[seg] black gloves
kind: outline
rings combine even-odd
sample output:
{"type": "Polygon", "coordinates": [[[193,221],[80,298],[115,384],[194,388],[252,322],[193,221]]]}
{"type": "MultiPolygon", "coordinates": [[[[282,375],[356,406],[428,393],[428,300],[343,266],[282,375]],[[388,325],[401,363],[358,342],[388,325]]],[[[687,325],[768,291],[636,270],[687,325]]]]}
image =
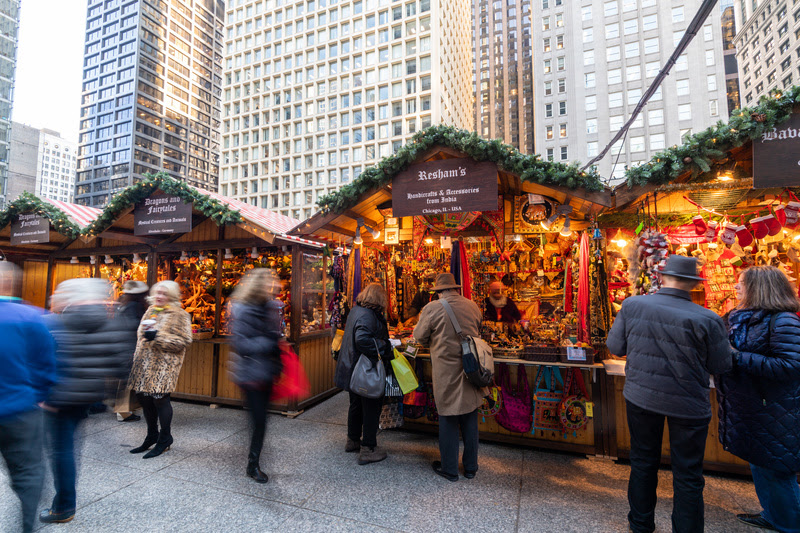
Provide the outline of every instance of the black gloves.
{"type": "Polygon", "coordinates": [[[144,332],[144,336],[145,340],[150,341],[154,340],[156,336],[157,332],[157,330],[145,330],[144,332]]]}

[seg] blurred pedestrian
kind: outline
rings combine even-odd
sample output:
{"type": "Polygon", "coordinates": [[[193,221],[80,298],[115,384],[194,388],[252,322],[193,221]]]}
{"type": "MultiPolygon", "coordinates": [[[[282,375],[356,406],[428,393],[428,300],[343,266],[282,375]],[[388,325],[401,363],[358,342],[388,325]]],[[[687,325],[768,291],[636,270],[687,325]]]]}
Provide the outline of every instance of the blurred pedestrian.
{"type": "Polygon", "coordinates": [[[749,525],[787,533],[800,533],[800,488],[796,479],[800,468],[800,319],[796,314],[800,309],[797,294],[785,274],[776,267],[758,266],[743,271],[735,288],[739,305],[729,316],[729,338],[735,350],[733,371],[716,378],[719,406],[719,438],[725,450],[749,462],[757,495],[763,509],[760,513],[736,515],[740,520],[749,525]]]}
{"type": "Polygon", "coordinates": [[[241,388],[249,411],[252,427],[246,474],[259,483],[267,483],[268,477],[260,468],[259,462],[266,429],[267,409],[270,399],[273,383],[281,375],[281,360],[278,342],[282,337],[281,324],[282,316],[281,305],[275,298],[280,291],[280,282],[274,271],[262,268],[250,270],[240,281],[233,294],[232,315],[232,346],[231,373],[233,381],[241,388]]]}
{"type": "Polygon", "coordinates": [[[73,519],[76,508],[76,482],[77,478],[75,432],[86,416],[90,405],[104,399],[107,379],[120,379],[125,369],[127,333],[122,322],[114,317],[111,311],[111,288],[107,281],[93,278],[67,280],[59,284],[51,299],[51,307],[57,314],[46,315],[45,320],[56,341],[57,349],[57,382],[50,391],[43,407],[46,411],[55,493],[51,506],[40,514],[40,520],[46,523],[67,522],[73,519]]]}
{"type": "Polygon", "coordinates": [[[0,338],[4,339],[0,353],[0,425],[0,453],[4,458],[13,489],[20,500],[22,508],[22,531],[26,533],[33,529],[44,476],[44,467],[42,458],[43,438],[43,425],[42,412],[37,405],[44,401],[56,378],[55,346],[51,335],[44,324],[41,310],[23,304],[21,299],[13,296],[19,277],[19,270],[11,263],[4,261],[0,263],[0,338]]]}
{"type": "Polygon", "coordinates": [[[122,291],[116,313],[125,323],[130,335],[129,341],[130,349],[130,356],[127,367],[128,373],[124,374],[126,378],[119,381],[114,410],[119,421],[124,422],[138,421],[142,418],[134,413],[139,407],[127,380],[131,368],[136,345],[138,327],[148,306],[146,301],[149,288],[147,284],[141,281],[129,280],[123,283],[122,291]]]}
{"type": "Polygon", "coordinates": [[[137,394],[147,425],[147,435],[141,446],[131,449],[129,453],[141,453],[155,447],[144,455],[145,459],[158,456],[168,450],[173,442],[171,427],[173,412],[169,396],[175,390],[187,347],[192,341],[191,319],[189,314],[181,308],[181,288],[175,281],[161,281],[151,287],[149,300],[151,304],[145,312],[137,333],[137,345],[129,381],[131,387],[137,394]]]}
{"type": "Polygon", "coordinates": [[[438,300],[428,305],[423,309],[413,333],[414,339],[421,344],[430,346],[433,388],[439,419],[439,444],[441,460],[432,462],[434,472],[452,482],[458,481],[459,429],[464,443],[462,461],[465,479],[473,479],[478,469],[478,409],[489,392],[487,388],[477,388],[468,381],[463,367],[461,341],[443,303],[449,305],[464,335],[479,337],[482,314],[477,304],[461,295],[453,273],[438,274],[433,290],[438,294],[438,300]]]}
{"type": "Polygon", "coordinates": [[[335,385],[349,392],[350,404],[348,414],[346,453],[359,452],[358,464],[363,465],[384,460],[388,456],[385,451],[377,447],[377,434],[382,406],[382,398],[369,398],[361,396],[349,389],[354,368],[361,355],[365,355],[373,364],[379,364],[381,360],[387,366],[393,357],[385,314],[388,303],[388,296],[382,286],[374,282],[366,286],[356,298],[356,306],[349,312],[335,373],[335,385]]]}
{"type": "Polygon", "coordinates": [[[624,301],[607,338],[607,346],[612,354],[627,355],[624,395],[627,406],[627,419],[631,442],[630,458],[631,468],[628,490],[630,528],[634,533],[653,532],[655,528],[654,515],[665,418],[668,426],[674,494],[672,522],[674,532],[699,532],[703,530],[704,518],[703,487],[703,460],[711,413],[709,394],[710,375],[728,371],[732,367],[731,352],[722,319],[713,312],[692,302],[690,292],[703,278],[697,275],[697,259],[672,254],[661,273],[662,287],[656,294],[632,297],[624,301]]]}

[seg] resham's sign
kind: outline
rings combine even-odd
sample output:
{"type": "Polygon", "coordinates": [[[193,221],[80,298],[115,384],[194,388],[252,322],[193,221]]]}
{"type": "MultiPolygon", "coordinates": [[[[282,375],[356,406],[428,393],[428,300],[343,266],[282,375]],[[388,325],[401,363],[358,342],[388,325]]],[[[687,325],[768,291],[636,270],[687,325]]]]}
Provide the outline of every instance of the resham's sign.
{"type": "Polygon", "coordinates": [[[800,113],[795,113],[785,122],[762,134],[762,136],[753,140],[753,188],[759,188],[784,187],[789,186],[795,187],[800,186],[800,113]]]}
{"type": "Polygon", "coordinates": [[[10,230],[10,243],[12,246],[21,245],[46,243],[50,242],[50,224],[48,219],[35,214],[21,214],[11,223],[10,230]]]}
{"type": "Polygon", "coordinates": [[[183,233],[191,231],[192,227],[192,204],[184,202],[180,197],[163,194],[154,194],[135,205],[134,211],[134,235],[140,236],[145,235],[183,233]]]}
{"type": "Polygon", "coordinates": [[[497,166],[490,162],[476,162],[471,159],[458,158],[424,162],[411,165],[404,171],[395,176],[392,183],[392,212],[394,217],[399,217],[475,211],[493,211],[497,209],[498,188],[497,183],[497,166]]]}

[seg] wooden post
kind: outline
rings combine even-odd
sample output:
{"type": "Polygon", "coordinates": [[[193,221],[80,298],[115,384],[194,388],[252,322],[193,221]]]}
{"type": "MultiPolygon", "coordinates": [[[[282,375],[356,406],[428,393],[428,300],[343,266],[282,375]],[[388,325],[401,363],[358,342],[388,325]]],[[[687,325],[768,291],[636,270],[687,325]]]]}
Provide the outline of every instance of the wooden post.
{"type": "Polygon", "coordinates": [[[156,283],[157,279],[158,259],[158,254],[155,247],[150,247],[150,252],[148,253],[147,266],[147,284],[152,287],[156,283]]]}
{"type": "Polygon", "coordinates": [[[48,266],[46,282],[45,303],[45,308],[48,309],[50,308],[50,299],[52,292],[53,274],[54,264],[54,260],[52,256],[48,256],[48,266]]]}

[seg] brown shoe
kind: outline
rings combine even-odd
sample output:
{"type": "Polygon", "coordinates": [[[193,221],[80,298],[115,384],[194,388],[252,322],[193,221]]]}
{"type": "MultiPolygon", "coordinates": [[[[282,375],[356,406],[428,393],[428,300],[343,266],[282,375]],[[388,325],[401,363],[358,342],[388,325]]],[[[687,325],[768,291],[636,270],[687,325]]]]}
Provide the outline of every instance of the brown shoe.
{"type": "Polygon", "coordinates": [[[346,453],[350,453],[359,452],[361,448],[360,442],[358,441],[353,441],[352,439],[348,438],[346,443],[345,450],[346,453]]]}
{"type": "Polygon", "coordinates": [[[387,458],[387,453],[377,447],[371,448],[366,447],[362,447],[358,459],[358,465],[365,465],[371,463],[379,462],[387,458]]]}

